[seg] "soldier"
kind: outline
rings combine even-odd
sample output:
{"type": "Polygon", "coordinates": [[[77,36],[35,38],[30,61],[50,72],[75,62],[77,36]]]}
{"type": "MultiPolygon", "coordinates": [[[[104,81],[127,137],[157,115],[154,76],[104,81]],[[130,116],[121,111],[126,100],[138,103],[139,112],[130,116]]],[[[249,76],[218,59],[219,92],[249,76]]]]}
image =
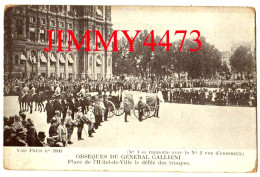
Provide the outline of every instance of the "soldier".
{"type": "Polygon", "coordinates": [[[76,123],[72,118],[72,112],[73,111],[69,110],[67,111],[67,115],[66,115],[64,123],[67,129],[67,136],[68,144],[73,144],[73,142],[71,142],[71,137],[73,133],[74,127],[74,126],[76,123]]]}
{"type": "Polygon", "coordinates": [[[89,137],[93,138],[91,137],[93,137],[92,133],[95,133],[94,129],[95,121],[95,116],[93,112],[93,106],[89,106],[89,109],[86,115],[86,116],[88,120],[88,131],[89,137]]]}
{"type": "Polygon", "coordinates": [[[53,112],[54,114],[54,108],[52,102],[52,100],[47,99],[47,102],[45,107],[47,116],[47,123],[50,123],[51,120],[54,115],[53,112]]]}
{"type": "Polygon", "coordinates": [[[60,125],[59,125],[57,129],[58,133],[58,142],[61,142],[65,148],[66,145],[67,139],[67,128],[65,127],[64,120],[62,120],[60,125]]]}
{"type": "Polygon", "coordinates": [[[55,97],[56,96],[60,96],[61,94],[61,89],[58,83],[57,86],[54,92],[55,97]]]}
{"type": "Polygon", "coordinates": [[[155,113],[155,117],[159,118],[159,114],[160,102],[164,102],[162,93],[160,89],[159,88],[156,98],[156,102],[155,113]]]}
{"type": "Polygon", "coordinates": [[[86,91],[84,85],[82,83],[81,88],[78,94],[77,95],[81,97],[85,97],[86,91]]]}
{"type": "Polygon", "coordinates": [[[125,122],[129,122],[127,119],[127,115],[131,114],[130,113],[130,102],[129,104],[128,99],[129,98],[125,97],[124,102],[124,106],[125,118],[125,122]]]}
{"type": "Polygon", "coordinates": [[[108,113],[109,109],[109,105],[107,96],[105,96],[104,101],[104,105],[105,109],[104,114],[104,121],[107,121],[108,113]]]}
{"type": "Polygon", "coordinates": [[[95,122],[95,129],[98,129],[98,126],[100,126],[100,123],[102,119],[102,109],[97,99],[99,98],[96,98],[94,108],[95,122]]]}
{"type": "Polygon", "coordinates": [[[84,140],[82,137],[82,131],[84,127],[84,122],[82,118],[83,117],[82,108],[80,107],[78,107],[78,112],[74,115],[74,119],[77,123],[77,128],[78,128],[77,132],[78,140],[84,140]]]}
{"type": "Polygon", "coordinates": [[[26,83],[23,88],[21,93],[22,93],[21,99],[22,98],[28,94],[29,90],[28,85],[26,83]]]}
{"type": "Polygon", "coordinates": [[[139,117],[139,121],[142,122],[143,111],[144,107],[143,103],[143,99],[141,96],[140,99],[138,103],[138,111],[139,117]]]}

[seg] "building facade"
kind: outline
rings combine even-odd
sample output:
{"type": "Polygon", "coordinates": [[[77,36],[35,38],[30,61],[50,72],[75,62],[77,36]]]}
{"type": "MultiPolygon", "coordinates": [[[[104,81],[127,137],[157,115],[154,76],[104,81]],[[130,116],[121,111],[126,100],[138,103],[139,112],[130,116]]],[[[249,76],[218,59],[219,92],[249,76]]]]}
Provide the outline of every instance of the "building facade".
{"type": "MultiPolygon", "coordinates": [[[[72,30],[79,44],[87,30],[99,30],[107,43],[112,33],[111,10],[111,6],[80,6],[58,5],[27,5],[25,6],[18,6],[8,7],[5,12],[4,23],[4,73],[16,77],[21,77],[33,75],[41,75],[45,77],[70,78],[74,79],[79,78],[106,79],[112,77],[112,46],[111,44],[106,52],[100,42],[98,44],[99,51],[92,51],[88,52],[84,51],[86,43],[84,41],[79,52],[71,40],[71,51],[67,53],[68,45],[68,39],[67,30],[72,30]],[[49,48],[49,38],[47,30],[64,30],[62,37],[62,47],[64,51],[57,53],[58,45],[58,36],[56,31],[53,32],[52,42],[53,46],[51,52],[45,52],[44,47],[49,48]]],[[[91,50],[95,49],[95,32],[91,32],[90,42],[91,50]]]]}

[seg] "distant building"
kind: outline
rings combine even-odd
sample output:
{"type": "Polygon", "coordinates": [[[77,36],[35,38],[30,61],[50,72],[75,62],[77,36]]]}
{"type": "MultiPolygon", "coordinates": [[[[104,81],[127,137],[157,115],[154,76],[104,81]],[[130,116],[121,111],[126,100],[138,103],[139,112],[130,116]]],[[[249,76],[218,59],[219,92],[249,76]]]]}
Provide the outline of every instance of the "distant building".
{"type": "MultiPolygon", "coordinates": [[[[89,77],[95,79],[112,78],[112,57],[111,46],[107,52],[103,50],[103,47],[99,44],[100,51],[92,52],[85,52],[85,42],[83,43],[82,50],[77,51],[73,42],[71,43],[73,52],[56,52],[58,46],[57,31],[53,36],[53,46],[51,52],[44,52],[43,48],[48,47],[48,34],[46,30],[73,30],[76,39],[80,42],[86,30],[99,30],[107,43],[112,33],[111,12],[111,6],[80,6],[58,5],[26,5],[24,6],[15,6],[7,8],[5,12],[4,23],[4,70],[5,74],[9,74],[17,77],[28,76],[32,74],[47,77],[54,76],[58,78],[82,78],[89,77]]],[[[64,49],[67,49],[68,43],[68,36],[66,32],[62,37],[62,42],[64,49]]],[[[91,46],[95,44],[95,34],[91,33],[91,46]]]]}
{"type": "Polygon", "coordinates": [[[230,62],[229,60],[231,56],[231,52],[227,51],[223,52],[221,52],[221,60],[222,64],[226,62],[227,65],[229,69],[231,69],[230,62]]]}

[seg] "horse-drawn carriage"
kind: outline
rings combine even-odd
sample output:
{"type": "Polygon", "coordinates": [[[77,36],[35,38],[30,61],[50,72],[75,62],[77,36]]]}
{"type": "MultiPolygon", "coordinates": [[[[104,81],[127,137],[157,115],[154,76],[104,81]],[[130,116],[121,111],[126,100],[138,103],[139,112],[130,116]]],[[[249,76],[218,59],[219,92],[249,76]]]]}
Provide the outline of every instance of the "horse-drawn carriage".
{"type": "Polygon", "coordinates": [[[131,110],[137,119],[139,117],[138,104],[139,98],[142,97],[143,99],[143,119],[150,118],[154,116],[158,101],[157,99],[159,99],[159,101],[163,101],[162,95],[158,95],[157,93],[150,93],[135,91],[123,91],[122,94],[116,95],[118,96],[113,96],[109,97],[109,116],[107,117],[112,117],[113,115],[120,116],[123,114],[124,114],[124,105],[123,101],[125,98],[125,96],[130,104],[130,106],[131,110]]]}

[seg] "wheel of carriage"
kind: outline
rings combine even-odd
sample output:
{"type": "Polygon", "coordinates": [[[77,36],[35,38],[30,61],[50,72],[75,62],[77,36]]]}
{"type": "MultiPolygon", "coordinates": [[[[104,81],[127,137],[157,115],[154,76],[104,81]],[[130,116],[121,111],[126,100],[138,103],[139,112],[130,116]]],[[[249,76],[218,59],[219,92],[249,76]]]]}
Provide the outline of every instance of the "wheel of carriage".
{"type": "MultiPolygon", "coordinates": [[[[150,108],[146,103],[142,103],[144,104],[144,108],[143,117],[142,119],[144,120],[150,117],[151,111],[150,112],[150,108]]],[[[135,107],[134,112],[135,117],[138,119],[139,119],[139,112],[137,107],[135,107]]]]}
{"type": "Polygon", "coordinates": [[[150,114],[148,118],[150,118],[154,117],[155,113],[155,109],[156,111],[155,106],[150,106],[150,114]]]}
{"type": "Polygon", "coordinates": [[[111,118],[114,114],[115,109],[115,105],[110,101],[108,101],[108,118],[111,118]]]}
{"type": "Polygon", "coordinates": [[[122,102],[118,107],[115,108],[114,113],[116,116],[120,116],[124,114],[124,107],[122,102]]]}

